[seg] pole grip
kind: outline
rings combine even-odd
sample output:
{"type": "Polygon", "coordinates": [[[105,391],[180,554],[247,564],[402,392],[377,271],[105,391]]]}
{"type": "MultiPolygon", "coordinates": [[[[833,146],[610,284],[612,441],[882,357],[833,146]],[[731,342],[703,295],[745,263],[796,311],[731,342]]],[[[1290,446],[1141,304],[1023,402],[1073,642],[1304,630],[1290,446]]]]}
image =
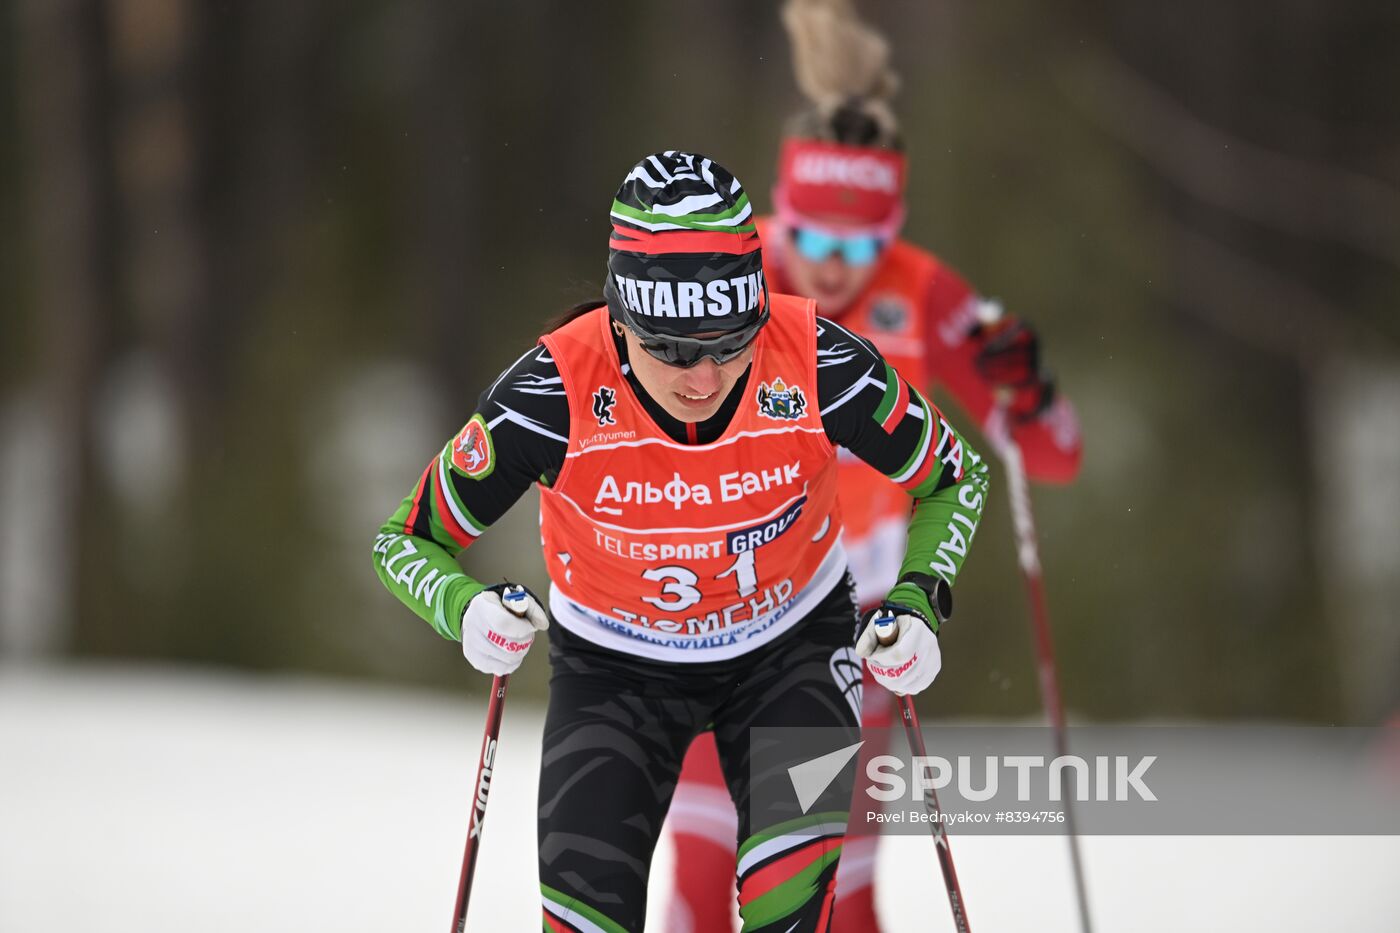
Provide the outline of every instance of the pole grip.
{"type": "Polygon", "coordinates": [[[978,323],[987,326],[995,324],[1004,316],[1004,309],[1000,301],[996,299],[983,299],[977,304],[976,313],[978,323]]]}
{"type": "Polygon", "coordinates": [[[525,617],[527,609],[527,591],[523,585],[513,584],[504,588],[501,592],[501,602],[511,612],[518,617],[525,617]]]}
{"type": "Polygon", "coordinates": [[[888,647],[896,643],[899,633],[897,618],[894,614],[885,610],[880,610],[872,618],[870,624],[874,627],[877,644],[881,647],[888,647]]]}

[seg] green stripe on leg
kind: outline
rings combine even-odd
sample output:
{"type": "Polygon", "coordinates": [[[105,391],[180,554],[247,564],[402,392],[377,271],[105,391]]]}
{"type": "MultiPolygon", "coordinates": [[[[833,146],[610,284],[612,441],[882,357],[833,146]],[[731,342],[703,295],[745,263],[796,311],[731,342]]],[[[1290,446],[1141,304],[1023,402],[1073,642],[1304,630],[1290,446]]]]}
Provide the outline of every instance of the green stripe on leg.
{"type": "Polygon", "coordinates": [[[542,882],[540,888],[544,899],[552,903],[564,911],[572,911],[607,933],[628,933],[621,925],[609,919],[605,915],[574,897],[552,888],[542,882]]]}

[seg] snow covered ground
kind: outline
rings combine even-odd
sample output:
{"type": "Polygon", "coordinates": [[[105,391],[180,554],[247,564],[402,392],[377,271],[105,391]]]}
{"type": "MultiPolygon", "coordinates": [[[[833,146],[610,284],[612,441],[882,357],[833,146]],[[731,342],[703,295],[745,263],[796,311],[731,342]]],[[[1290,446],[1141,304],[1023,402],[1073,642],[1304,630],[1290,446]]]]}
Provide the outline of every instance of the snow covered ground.
{"type": "MultiPolygon", "coordinates": [[[[484,710],[454,697],[338,682],[222,675],[200,670],[67,667],[50,669],[0,667],[0,932],[100,930],[105,933],[443,931],[448,927],[484,710]]],[[[1400,926],[1400,837],[1095,837],[1084,840],[1095,917],[1099,931],[1392,931],[1400,926]]],[[[533,816],[541,711],[520,700],[509,704],[469,929],[494,932],[538,929],[533,816]]],[[[954,837],[954,851],[975,930],[1048,932],[1077,930],[1062,838],[954,837]]],[[[880,897],[890,933],[951,929],[931,841],[907,837],[884,841],[880,897]]],[[[654,866],[652,916],[659,917],[672,856],[664,843],[654,866]]]]}

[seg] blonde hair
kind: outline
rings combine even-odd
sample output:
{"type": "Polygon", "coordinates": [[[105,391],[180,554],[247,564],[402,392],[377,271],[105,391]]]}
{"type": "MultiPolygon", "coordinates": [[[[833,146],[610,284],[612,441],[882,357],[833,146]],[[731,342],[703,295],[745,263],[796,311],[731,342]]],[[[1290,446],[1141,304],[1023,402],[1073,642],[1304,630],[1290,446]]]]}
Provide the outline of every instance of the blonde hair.
{"type": "Polygon", "coordinates": [[[813,107],[794,118],[788,125],[787,134],[855,145],[902,149],[898,123],[890,103],[899,86],[899,79],[889,64],[890,50],[886,39],[858,17],[852,0],[787,0],[781,14],[792,45],[795,76],[798,86],[813,107]]]}

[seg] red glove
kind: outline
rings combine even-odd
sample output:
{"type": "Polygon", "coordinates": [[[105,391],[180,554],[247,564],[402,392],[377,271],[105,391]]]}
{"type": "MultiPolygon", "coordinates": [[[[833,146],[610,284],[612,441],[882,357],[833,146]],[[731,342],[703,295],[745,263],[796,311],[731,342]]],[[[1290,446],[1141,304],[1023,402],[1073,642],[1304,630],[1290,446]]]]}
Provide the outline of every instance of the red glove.
{"type": "Polygon", "coordinates": [[[1051,405],[1054,397],[1054,382],[1041,367],[1039,338],[1033,328],[1016,318],[1003,317],[993,323],[975,325],[968,334],[975,346],[974,365],[983,380],[997,389],[1009,393],[1007,406],[1009,417],[1018,422],[1032,420],[1051,405]]]}

